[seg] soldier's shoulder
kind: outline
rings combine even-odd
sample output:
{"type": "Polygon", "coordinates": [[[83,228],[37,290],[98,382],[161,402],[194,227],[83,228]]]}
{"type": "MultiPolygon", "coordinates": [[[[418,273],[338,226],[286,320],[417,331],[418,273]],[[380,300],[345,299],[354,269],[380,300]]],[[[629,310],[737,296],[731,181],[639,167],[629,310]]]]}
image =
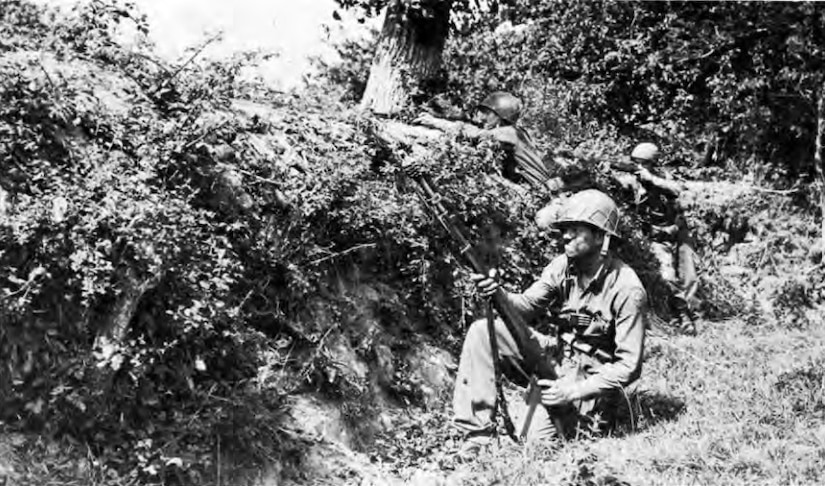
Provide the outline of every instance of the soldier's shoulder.
{"type": "Polygon", "coordinates": [[[505,125],[487,130],[486,131],[489,137],[503,143],[514,145],[518,144],[520,140],[517,130],[512,125],[505,125]]]}
{"type": "Polygon", "coordinates": [[[561,254],[552,259],[548,265],[543,269],[542,276],[545,277],[558,277],[562,276],[566,274],[569,266],[569,262],[567,257],[565,254],[561,254]]]}
{"type": "Polygon", "coordinates": [[[616,280],[614,285],[617,285],[628,290],[637,289],[645,290],[642,282],[638,275],[632,267],[619,258],[614,258],[614,267],[616,274],[616,280]]]}

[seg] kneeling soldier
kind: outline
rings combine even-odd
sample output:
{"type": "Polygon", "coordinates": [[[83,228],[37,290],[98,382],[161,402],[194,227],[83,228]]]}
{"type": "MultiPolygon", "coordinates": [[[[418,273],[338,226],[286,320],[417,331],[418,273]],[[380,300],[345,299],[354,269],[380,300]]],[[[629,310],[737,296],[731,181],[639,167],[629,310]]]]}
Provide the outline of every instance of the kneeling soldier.
{"type": "MultiPolygon", "coordinates": [[[[530,375],[538,379],[541,404],[521,419],[521,431],[528,416],[533,419],[526,439],[544,438],[557,434],[556,424],[585,416],[595,418],[613,413],[618,394],[641,375],[647,301],[645,289],[634,271],[611,252],[610,242],[617,234],[619,211],[612,198],[597,190],[586,190],[573,195],[565,204],[554,224],[561,232],[565,252],[551,261],[538,280],[521,293],[506,293],[509,303],[529,320],[549,311],[564,322],[553,336],[544,334],[531,327],[525,335],[527,342],[517,342],[501,320],[497,320],[495,325],[501,368],[514,381],[523,383],[530,375]],[[560,360],[557,380],[551,380],[553,368],[560,360]],[[525,363],[533,364],[531,369],[525,369],[525,363]]],[[[496,426],[491,420],[497,398],[494,374],[494,364],[486,322],[482,320],[472,323],[463,346],[454,393],[454,424],[466,433],[467,439],[462,452],[473,453],[493,435],[496,426]]],[[[473,275],[477,290],[482,296],[492,296],[499,288],[496,270],[489,275],[473,275]]]]}

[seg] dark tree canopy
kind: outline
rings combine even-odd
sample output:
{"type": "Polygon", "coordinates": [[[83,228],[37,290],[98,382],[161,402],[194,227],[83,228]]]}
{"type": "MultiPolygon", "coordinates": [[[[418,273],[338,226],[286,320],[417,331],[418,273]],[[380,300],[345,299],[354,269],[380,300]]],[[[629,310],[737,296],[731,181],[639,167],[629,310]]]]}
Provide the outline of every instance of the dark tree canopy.
{"type": "Polygon", "coordinates": [[[498,36],[491,32],[501,24],[502,14],[490,21],[489,28],[454,37],[447,50],[448,70],[453,87],[473,92],[469,99],[494,86],[518,91],[530,84],[565,85],[576,112],[589,113],[593,119],[614,125],[623,133],[657,137],[687,148],[715,141],[718,160],[728,157],[786,162],[791,176],[807,173],[812,154],[825,34],[822,26],[825,7],[812,3],[748,2],[588,2],[535,0],[507,8],[506,19],[523,28],[518,35],[498,36]]]}

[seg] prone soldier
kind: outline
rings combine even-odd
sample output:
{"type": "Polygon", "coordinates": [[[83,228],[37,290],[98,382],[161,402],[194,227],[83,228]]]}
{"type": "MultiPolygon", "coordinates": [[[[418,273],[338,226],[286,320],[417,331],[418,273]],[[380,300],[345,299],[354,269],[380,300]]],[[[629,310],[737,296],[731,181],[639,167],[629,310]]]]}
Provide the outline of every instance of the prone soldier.
{"type": "Polygon", "coordinates": [[[501,173],[502,177],[509,183],[528,186],[534,190],[557,192],[570,189],[574,184],[582,182],[575,179],[581,175],[574,170],[572,176],[557,174],[570,166],[563,158],[542,158],[532,138],[526,130],[518,124],[522,111],[522,101],[510,93],[495,91],[478,104],[472,116],[473,123],[442,119],[425,112],[415,119],[415,123],[433,128],[470,139],[488,139],[499,143],[506,153],[501,173]]]}

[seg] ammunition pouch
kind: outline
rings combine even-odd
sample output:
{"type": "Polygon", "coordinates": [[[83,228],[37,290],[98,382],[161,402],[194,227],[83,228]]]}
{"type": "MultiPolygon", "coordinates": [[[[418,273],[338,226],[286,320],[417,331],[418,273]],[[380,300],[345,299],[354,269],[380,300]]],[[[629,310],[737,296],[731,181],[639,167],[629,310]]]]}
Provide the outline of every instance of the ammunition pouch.
{"type": "Polygon", "coordinates": [[[594,358],[603,363],[612,362],[614,358],[613,353],[615,345],[609,323],[602,316],[580,311],[569,311],[552,316],[551,321],[555,326],[559,352],[569,351],[575,354],[583,354],[594,358]]]}

